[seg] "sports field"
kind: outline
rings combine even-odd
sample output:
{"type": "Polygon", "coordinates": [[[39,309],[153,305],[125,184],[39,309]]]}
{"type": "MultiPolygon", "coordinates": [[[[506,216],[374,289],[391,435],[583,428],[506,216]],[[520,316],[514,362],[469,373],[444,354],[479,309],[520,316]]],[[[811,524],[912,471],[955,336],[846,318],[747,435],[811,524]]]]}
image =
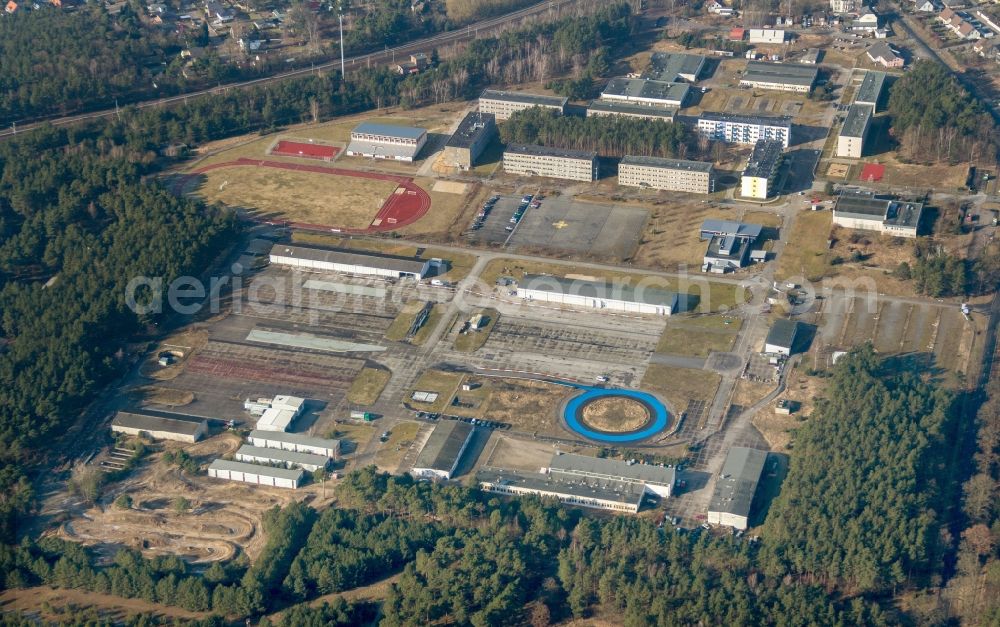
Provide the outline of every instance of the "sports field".
{"type": "Polygon", "coordinates": [[[194,192],[209,202],[218,202],[242,209],[253,219],[280,222],[306,229],[357,231],[384,231],[403,227],[420,219],[430,207],[430,196],[408,177],[275,161],[241,158],[233,161],[208,165],[192,173],[187,191],[194,192]]]}

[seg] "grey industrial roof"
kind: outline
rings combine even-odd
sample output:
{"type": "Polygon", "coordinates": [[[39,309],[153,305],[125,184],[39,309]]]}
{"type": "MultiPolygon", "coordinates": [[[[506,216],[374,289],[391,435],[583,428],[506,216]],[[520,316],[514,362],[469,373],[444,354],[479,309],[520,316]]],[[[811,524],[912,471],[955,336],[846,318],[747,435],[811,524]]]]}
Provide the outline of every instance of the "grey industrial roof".
{"type": "Polygon", "coordinates": [[[839,214],[846,214],[870,219],[875,216],[884,219],[890,198],[877,196],[875,192],[864,190],[843,190],[839,196],[834,207],[834,211],[839,214]]]}
{"type": "Polygon", "coordinates": [[[757,116],[738,114],[719,112],[702,112],[700,119],[711,121],[768,126],[790,128],[792,124],[792,117],[788,116],[757,116]]]}
{"type": "Polygon", "coordinates": [[[879,71],[868,71],[865,76],[859,88],[855,98],[855,103],[864,103],[876,105],[880,99],[887,79],[887,73],[879,71]]]}
{"type": "Polygon", "coordinates": [[[282,432],[277,432],[262,430],[253,430],[249,435],[250,439],[258,438],[298,445],[312,446],[326,448],[339,449],[340,444],[340,440],[315,437],[305,435],[300,433],[282,432]]]}
{"type": "Polygon", "coordinates": [[[895,226],[916,228],[918,226],[923,207],[923,203],[918,203],[891,201],[888,205],[883,224],[895,226]]]}
{"type": "Polygon", "coordinates": [[[574,295],[582,297],[640,303],[649,305],[674,307],[679,296],[676,292],[654,287],[635,287],[619,283],[595,282],[570,279],[548,275],[526,274],[518,284],[520,288],[540,291],[574,295]]]}
{"type": "Polygon", "coordinates": [[[487,482],[515,486],[531,490],[536,490],[581,498],[590,498],[639,506],[644,495],[644,488],[637,483],[579,477],[568,480],[557,477],[534,473],[520,472],[495,468],[485,468],[475,474],[477,483],[487,482]]]}
{"type": "Polygon", "coordinates": [[[814,66],[798,64],[788,64],[768,63],[757,61],[750,61],[743,75],[742,80],[757,82],[777,83],[810,86],[816,81],[818,74],[818,69],[814,66]]]}
{"type": "Polygon", "coordinates": [[[635,165],[652,167],[675,170],[685,170],[703,172],[711,172],[713,168],[713,163],[709,162],[693,161],[672,159],[644,156],[626,155],[621,159],[620,164],[627,165],[635,165]]]}
{"type": "Polygon", "coordinates": [[[553,473],[570,474],[577,476],[591,476],[610,479],[617,481],[660,484],[672,486],[675,481],[675,468],[667,468],[655,465],[641,464],[632,464],[622,461],[571,454],[557,454],[551,459],[549,467],[553,473]]]}
{"type": "Polygon", "coordinates": [[[428,261],[417,258],[392,255],[380,253],[340,248],[329,248],[301,245],[282,244],[278,243],[272,247],[270,254],[274,255],[299,258],[314,261],[364,266],[396,271],[420,273],[428,261]]]}
{"type": "Polygon", "coordinates": [[[471,435],[473,428],[470,424],[455,420],[456,421],[443,421],[437,424],[414,463],[414,469],[431,469],[445,472],[449,472],[453,469],[466,442],[471,435]]]}
{"type": "Polygon", "coordinates": [[[768,344],[791,349],[798,329],[798,323],[784,318],[778,318],[772,325],[767,336],[765,344],[768,344]]]}
{"type": "Polygon", "coordinates": [[[518,154],[559,157],[561,158],[593,160],[597,158],[597,153],[593,151],[553,148],[535,145],[509,144],[504,151],[518,154]]]}
{"type": "Polygon", "coordinates": [[[207,419],[196,417],[186,417],[178,415],[167,415],[162,412],[156,412],[148,411],[140,412],[118,411],[112,421],[111,425],[126,428],[139,429],[145,431],[159,431],[189,435],[195,435],[207,419]]]}
{"type": "Polygon", "coordinates": [[[723,512],[748,517],[752,502],[767,456],[767,452],[743,447],[733,447],[729,451],[709,504],[708,512],[723,512]]]}
{"type": "Polygon", "coordinates": [[[662,81],[637,78],[617,77],[611,79],[603,91],[602,96],[612,95],[622,97],[651,99],[684,102],[690,90],[690,86],[685,83],[666,82],[662,81]]]}
{"type": "Polygon", "coordinates": [[[783,146],[781,142],[766,140],[759,140],[755,145],[747,164],[743,172],[743,176],[747,176],[767,178],[771,176],[775,169],[780,163],[783,153],[783,146]]]}
{"type": "Polygon", "coordinates": [[[613,113],[640,115],[651,117],[661,117],[666,119],[671,122],[679,109],[676,107],[645,104],[616,101],[593,100],[588,106],[588,110],[602,111],[613,113]]]}
{"type": "Polygon", "coordinates": [[[267,466],[243,462],[220,459],[216,459],[210,464],[209,469],[241,472],[297,481],[301,481],[303,474],[302,469],[290,469],[267,466]]]}
{"type": "Polygon", "coordinates": [[[352,133],[362,133],[387,136],[417,140],[427,132],[426,129],[415,127],[400,126],[389,124],[385,124],[370,122],[363,122],[352,130],[352,133]]]}
{"type": "Polygon", "coordinates": [[[682,53],[654,53],[650,60],[650,67],[646,73],[652,79],[671,82],[676,82],[681,79],[681,75],[693,75],[697,81],[703,71],[706,60],[704,56],[682,53]]]}
{"type": "Polygon", "coordinates": [[[329,458],[322,455],[301,452],[289,451],[281,449],[261,447],[250,445],[243,445],[237,450],[237,455],[244,455],[297,464],[305,464],[323,466],[329,462],[329,458]]]}
{"type": "Polygon", "coordinates": [[[840,131],[840,136],[849,137],[863,137],[869,124],[873,114],[873,106],[866,104],[852,104],[840,131]]]}
{"type": "Polygon", "coordinates": [[[483,91],[479,98],[481,99],[496,100],[511,102],[525,103],[530,105],[552,107],[565,108],[569,98],[534,94],[523,92],[504,91],[487,89],[483,91]]]}
{"type": "Polygon", "coordinates": [[[763,227],[756,224],[710,219],[703,221],[701,228],[701,233],[709,233],[715,235],[731,235],[743,239],[755,239],[759,237],[763,227]]]}
{"type": "Polygon", "coordinates": [[[467,148],[478,142],[483,135],[495,128],[495,115],[490,113],[470,112],[463,119],[446,144],[447,147],[463,148],[467,148]]]}

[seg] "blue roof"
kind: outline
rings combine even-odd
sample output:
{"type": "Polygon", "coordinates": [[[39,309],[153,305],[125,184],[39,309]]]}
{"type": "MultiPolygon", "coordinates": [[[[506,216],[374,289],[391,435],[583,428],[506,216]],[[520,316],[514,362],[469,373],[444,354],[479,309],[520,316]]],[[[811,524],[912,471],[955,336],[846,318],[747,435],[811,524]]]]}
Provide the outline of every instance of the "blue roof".
{"type": "Polygon", "coordinates": [[[727,236],[733,236],[739,238],[748,238],[755,239],[760,236],[762,229],[761,225],[710,219],[704,221],[701,227],[701,233],[709,233],[713,235],[727,236]]]}
{"type": "Polygon", "coordinates": [[[415,140],[427,133],[426,129],[415,127],[400,126],[389,124],[383,124],[371,122],[363,122],[352,130],[352,132],[405,138],[415,140]]]}

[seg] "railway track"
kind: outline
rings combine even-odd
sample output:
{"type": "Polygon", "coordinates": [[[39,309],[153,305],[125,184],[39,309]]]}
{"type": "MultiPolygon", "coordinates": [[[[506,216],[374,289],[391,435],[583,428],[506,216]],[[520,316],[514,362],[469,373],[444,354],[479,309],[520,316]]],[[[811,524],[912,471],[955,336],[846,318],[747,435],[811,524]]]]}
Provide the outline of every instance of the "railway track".
{"type": "MultiPolygon", "coordinates": [[[[395,62],[397,55],[401,58],[412,53],[425,51],[430,48],[468,41],[478,38],[480,32],[498,29],[550,12],[557,12],[566,7],[576,4],[584,0],[547,0],[520,10],[471,24],[458,30],[446,32],[383,50],[344,59],[345,73],[351,73],[376,65],[395,62]]],[[[161,107],[185,103],[193,99],[226,92],[233,89],[244,89],[339,69],[341,63],[340,58],[266,77],[230,83],[174,96],[131,102],[126,104],[140,109],[161,107]]],[[[17,133],[31,130],[45,124],[60,126],[110,117],[118,112],[118,106],[97,111],[64,115],[43,116],[16,121],[8,128],[0,131],[0,139],[11,137],[17,133]]]]}

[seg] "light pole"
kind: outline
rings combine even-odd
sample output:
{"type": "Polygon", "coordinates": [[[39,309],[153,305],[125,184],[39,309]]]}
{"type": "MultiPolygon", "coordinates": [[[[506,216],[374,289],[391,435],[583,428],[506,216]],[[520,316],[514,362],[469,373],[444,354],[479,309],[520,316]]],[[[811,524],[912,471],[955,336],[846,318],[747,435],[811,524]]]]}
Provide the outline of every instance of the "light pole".
{"type": "Polygon", "coordinates": [[[344,45],[343,32],[343,21],[342,4],[338,5],[339,12],[338,16],[339,20],[340,40],[340,46],[342,81],[345,75],[344,45]]]}

